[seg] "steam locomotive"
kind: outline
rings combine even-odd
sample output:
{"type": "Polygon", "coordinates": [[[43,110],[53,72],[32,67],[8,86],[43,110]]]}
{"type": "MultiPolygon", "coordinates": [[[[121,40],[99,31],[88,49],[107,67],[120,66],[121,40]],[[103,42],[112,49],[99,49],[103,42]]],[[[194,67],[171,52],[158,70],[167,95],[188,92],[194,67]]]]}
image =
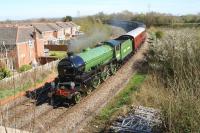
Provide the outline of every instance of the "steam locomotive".
{"type": "Polygon", "coordinates": [[[53,106],[57,100],[64,102],[71,101],[74,103],[78,103],[82,95],[90,93],[92,89],[97,88],[101,82],[105,81],[109,76],[114,75],[119,68],[134,54],[134,52],[138,50],[143,42],[145,41],[146,37],[146,29],[143,27],[139,27],[115,39],[106,41],[99,44],[95,47],[90,49],[89,48],[84,50],[80,53],[76,54],[70,54],[59,62],[57,67],[58,73],[58,77],[57,81],[53,82],[52,85],[51,90],[48,95],[51,98],[50,102],[53,106]]]}

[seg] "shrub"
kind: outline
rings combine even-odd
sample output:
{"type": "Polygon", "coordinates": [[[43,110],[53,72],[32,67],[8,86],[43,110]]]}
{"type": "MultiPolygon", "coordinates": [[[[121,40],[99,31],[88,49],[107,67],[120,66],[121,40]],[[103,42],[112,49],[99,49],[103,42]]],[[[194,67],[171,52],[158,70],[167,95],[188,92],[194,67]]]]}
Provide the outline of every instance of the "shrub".
{"type": "Polygon", "coordinates": [[[29,70],[33,68],[32,67],[31,65],[24,65],[19,68],[19,72],[24,72],[29,70]]]}
{"type": "Polygon", "coordinates": [[[9,69],[5,68],[0,68],[0,80],[4,79],[4,78],[12,76],[11,75],[11,71],[9,69]]]}
{"type": "Polygon", "coordinates": [[[157,31],[156,30],[155,35],[157,39],[162,39],[164,34],[162,31],[157,31]]]}

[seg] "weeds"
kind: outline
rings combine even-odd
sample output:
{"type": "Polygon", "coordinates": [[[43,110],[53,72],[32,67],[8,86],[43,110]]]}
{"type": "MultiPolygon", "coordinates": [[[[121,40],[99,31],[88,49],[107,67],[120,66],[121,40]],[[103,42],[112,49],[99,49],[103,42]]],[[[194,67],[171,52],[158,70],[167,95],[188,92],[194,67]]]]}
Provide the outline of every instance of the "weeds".
{"type": "Polygon", "coordinates": [[[113,117],[117,115],[122,112],[127,113],[126,111],[128,111],[126,107],[129,106],[131,106],[132,102],[132,96],[135,92],[145,79],[146,75],[137,73],[139,74],[135,74],[130,80],[127,86],[117,95],[104,107],[96,117],[94,121],[92,122],[91,122],[93,127],[93,125],[98,125],[98,127],[101,127],[97,130],[102,129],[109,124],[105,124],[108,123],[113,120],[112,119],[111,117],[113,117]]]}
{"type": "Polygon", "coordinates": [[[114,100],[111,101],[110,104],[106,105],[108,106],[106,107],[101,111],[100,116],[101,119],[108,119],[112,114],[118,110],[123,106],[126,105],[130,105],[131,103],[131,94],[136,91],[138,86],[144,81],[145,77],[145,75],[144,75],[137,74],[133,76],[125,89],[120,92],[114,99],[114,100]]]}
{"type": "Polygon", "coordinates": [[[199,126],[200,124],[200,89],[200,70],[199,72],[200,66],[200,35],[198,30],[192,29],[183,29],[179,30],[166,30],[163,39],[157,41],[151,45],[148,55],[148,60],[150,68],[149,71],[150,75],[146,82],[136,96],[135,103],[156,107],[161,109],[163,113],[163,118],[166,129],[170,132],[199,132],[200,130],[199,126]]]}

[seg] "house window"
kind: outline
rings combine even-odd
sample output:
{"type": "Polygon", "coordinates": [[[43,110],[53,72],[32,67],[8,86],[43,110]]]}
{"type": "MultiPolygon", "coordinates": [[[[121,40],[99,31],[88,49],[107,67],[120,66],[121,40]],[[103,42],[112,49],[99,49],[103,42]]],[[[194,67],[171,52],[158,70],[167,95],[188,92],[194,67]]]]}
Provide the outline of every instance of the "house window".
{"type": "Polygon", "coordinates": [[[28,43],[29,46],[32,47],[33,47],[33,41],[29,40],[28,43]]]}

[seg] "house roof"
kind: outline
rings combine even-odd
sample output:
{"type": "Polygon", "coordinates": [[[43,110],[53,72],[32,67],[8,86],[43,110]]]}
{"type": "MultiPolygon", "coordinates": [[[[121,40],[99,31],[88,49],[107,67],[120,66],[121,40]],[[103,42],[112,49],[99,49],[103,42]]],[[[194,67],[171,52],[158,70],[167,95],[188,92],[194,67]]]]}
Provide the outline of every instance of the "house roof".
{"type": "Polygon", "coordinates": [[[73,24],[69,22],[66,22],[64,23],[70,27],[74,27],[74,25],[73,24]]]}
{"type": "Polygon", "coordinates": [[[72,22],[69,22],[67,23],[75,27],[78,27],[78,25],[72,22]]]}
{"type": "Polygon", "coordinates": [[[31,28],[18,28],[18,34],[16,42],[18,43],[23,42],[27,42],[29,40],[33,40],[33,29],[31,28]]]}
{"type": "MultiPolygon", "coordinates": [[[[22,42],[26,42],[30,40],[33,40],[33,36],[34,28],[30,26],[28,27],[18,27],[18,33],[16,42],[18,43],[22,42]]],[[[36,31],[38,34],[38,36],[41,40],[42,36],[36,31]]]]}
{"type": "Polygon", "coordinates": [[[57,22],[56,24],[61,27],[63,28],[67,28],[72,27],[70,25],[64,22],[57,22]]]}
{"type": "Polygon", "coordinates": [[[45,32],[49,32],[54,31],[52,28],[45,23],[40,23],[36,24],[32,24],[34,28],[35,27],[40,33],[45,32]]]}
{"type": "MultiPolygon", "coordinates": [[[[4,41],[5,43],[5,45],[16,45],[17,43],[26,42],[30,40],[33,40],[33,36],[34,28],[30,26],[25,26],[27,27],[0,27],[0,42],[4,41]]],[[[38,33],[38,37],[41,38],[43,37],[38,33]]]]}
{"type": "Polygon", "coordinates": [[[57,25],[58,24],[52,23],[48,23],[47,25],[52,29],[57,31],[58,30],[64,29],[62,27],[57,25]]]}
{"type": "Polygon", "coordinates": [[[4,44],[11,45],[16,45],[17,32],[18,28],[16,27],[0,27],[0,42],[4,41],[6,43],[4,44]]]}

